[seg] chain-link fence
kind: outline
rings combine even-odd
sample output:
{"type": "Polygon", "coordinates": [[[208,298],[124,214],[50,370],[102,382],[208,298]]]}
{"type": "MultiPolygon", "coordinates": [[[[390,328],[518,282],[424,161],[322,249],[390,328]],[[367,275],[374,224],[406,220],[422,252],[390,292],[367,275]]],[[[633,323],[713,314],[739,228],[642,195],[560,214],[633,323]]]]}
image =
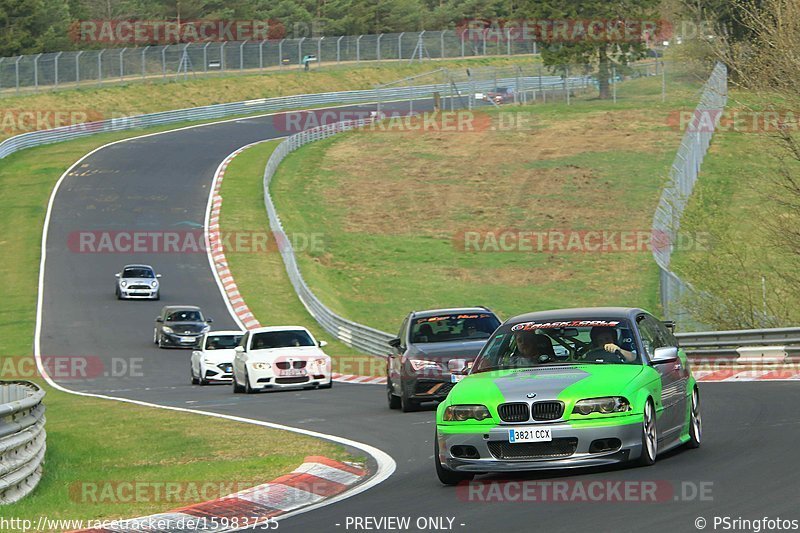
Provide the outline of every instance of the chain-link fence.
{"type": "Polygon", "coordinates": [[[684,329],[696,329],[697,325],[683,303],[694,290],[669,269],[674,246],[677,241],[681,218],[698,177],[701,165],[709,147],[715,128],[718,123],[727,101],[727,69],[724,64],[718,63],[704,86],[700,101],[687,127],[677,154],[670,170],[669,181],[662,193],[653,221],[653,234],[669,246],[653,246],[653,254],[660,271],[660,299],[665,315],[674,320],[684,329]]]}
{"type": "Polygon", "coordinates": [[[484,32],[474,38],[463,30],[446,30],[373,35],[337,36],[257,41],[227,41],[60,52],[0,58],[0,93],[103,84],[141,79],[184,78],[225,73],[252,72],[268,69],[304,68],[307,59],[311,69],[334,63],[391,60],[421,60],[492,55],[534,54],[538,52],[536,42],[492,37],[484,32]]]}

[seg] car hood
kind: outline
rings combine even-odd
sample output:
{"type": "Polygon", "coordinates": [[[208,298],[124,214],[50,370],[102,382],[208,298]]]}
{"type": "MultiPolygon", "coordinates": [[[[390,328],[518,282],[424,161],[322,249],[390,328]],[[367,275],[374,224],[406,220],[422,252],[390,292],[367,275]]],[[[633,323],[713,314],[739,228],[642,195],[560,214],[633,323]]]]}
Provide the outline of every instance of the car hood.
{"type": "Polygon", "coordinates": [[[163,325],[170,328],[177,334],[198,334],[202,332],[206,325],[205,323],[191,322],[165,322],[163,325]]]}
{"type": "Polygon", "coordinates": [[[216,363],[221,363],[232,362],[234,358],[235,354],[235,349],[218,349],[216,350],[203,350],[202,355],[205,360],[213,361],[216,363]]]}
{"type": "Polygon", "coordinates": [[[497,405],[504,402],[521,401],[560,400],[570,403],[571,400],[624,394],[627,386],[642,373],[644,366],[636,364],[577,364],[544,366],[526,369],[505,370],[472,374],[461,380],[451,392],[448,399],[452,403],[480,403],[486,405],[497,405]]]}
{"type": "Polygon", "coordinates": [[[408,357],[415,357],[433,360],[448,360],[456,358],[474,359],[486,343],[488,339],[480,339],[482,340],[427,343],[415,344],[409,347],[408,357]]]}
{"type": "Polygon", "coordinates": [[[304,359],[324,357],[330,357],[319,348],[315,346],[307,347],[292,347],[252,350],[248,351],[249,360],[271,361],[279,358],[286,359],[304,359]]]}
{"type": "Polygon", "coordinates": [[[123,281],[127,282],[127,285],[136,284],[144,284],[150,286],[152,281],[158,281],[154,278],[121,278],[117,281],[121,282],[123,281]]]}

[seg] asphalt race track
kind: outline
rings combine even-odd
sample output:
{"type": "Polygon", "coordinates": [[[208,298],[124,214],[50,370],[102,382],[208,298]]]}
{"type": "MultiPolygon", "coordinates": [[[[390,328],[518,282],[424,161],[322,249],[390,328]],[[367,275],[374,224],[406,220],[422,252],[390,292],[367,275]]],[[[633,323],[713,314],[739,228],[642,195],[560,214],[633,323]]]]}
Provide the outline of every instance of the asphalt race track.
{"type": "Polygon", "coordinates": [[[800,400],[797,383],[702,383],[704,442],[699,450],[679,450],[662,457],[650,468],[621,468],[517,476],[502,485],[506,498],[519,499],[519,481],[656,482],[660,501],[586,502],[503,501],[499,502],[470,501],[469,490],[440,486],[432,464],[433,410],[406,414],[387,409],[383,386],[337,384],[330,390],[234,395],[228,385],[201,387],[189,385],[189,351],[157,349],[152,342],[153,320],[163,304],[192,304],[201,306],[214,320],[215,330],[235,327],[214,279],[205,253],[136,255],[75,253],[68,244],[78,230],[130,231],[188,229],[187,222],[203,225],[212,177],[220,162],[233,150],[255,141],[282,136],[269,116],[194,128],[117,143],[94,153],[68,175],[56,194],[50,220],[44,283],[40,345],[42,356],[97,356],[107,371],[88,380],[56,379],[65,388],[274,422],[336,435],[375,446],[393,457],[398,468],[388,480],[365,492],[335,504],[280,521],[280,532],[365,531],[352,525],[354,517],[410,517],[410,531],[417,531],[417,518],[452,517],[452,530],[468,532],[507,531],[696,531],[695,519],[705,517],[711,531],[713,516],[797,519],[799,462],[796,455],[800,429],[795,409],[800,400]],[[117,301],[113,293],[114,273],[128,262],[150,263],[163,275],[161,302],[117,301]],[[140,358],[141,369],[123,368],[140,358]],[[706,491],[702,499],[696,493],[701,487],[706,491]]]}

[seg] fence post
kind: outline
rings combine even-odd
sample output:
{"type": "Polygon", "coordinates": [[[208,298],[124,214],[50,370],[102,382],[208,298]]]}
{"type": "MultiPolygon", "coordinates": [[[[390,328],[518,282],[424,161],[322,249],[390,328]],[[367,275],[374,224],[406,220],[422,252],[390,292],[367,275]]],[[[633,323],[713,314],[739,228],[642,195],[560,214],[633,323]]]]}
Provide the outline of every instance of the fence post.
{"type": "Polygon", "coordinates": [[[337,49],[336,56],[336,62],[340,64],[340,43],[344,36],[340,36],[337,40],[336,45],[336,51],[337,49]]]}
{"type": "Polygon", "coordinates": [[[121,81],[122,81],[124,77],[124,54],[127,49],[127,47],[125,47],[120,51],[119,58],[120,82],[121,81]]]}
{"type": "Polygon", "coordinates": [[[0,88],[2,88],[2,64],[5,60],[6,58],[4,57],[0,57],[0,88]]]}
{"type": "Polygon", "coordinates": [[[162,48],[161,52],[162,64],[162,77],[166,79],[166,50],[168,45],[164,45],[162,48]]]}
{"type": "Polygon", "coordinates": [[[511,54],[511,39],[510,32],[511,30],[508,26],[506,29],[507,49],[507,55],[510,56],[511,54]]]}
{"type": "Polygon", "coordinates": [[[306,37],[301,37],[298,43],[298,63],[299,65],[303,65],[303,60],[302,62],[303,57],[302,50],[302,45],[306,37]]]}
{"type": "Polygon", "coordinates": [[[464,58],[465,56],[465,34],[467,30],[466,27],[461,33],[461,57],[464,58]]]}
{"type": "Polygon", "coordinates": [[[247,40],[246,40],[241,43],[241,44],[239,48],[240,56],[240,71],[243,71],[244,63],[243,57],[244,47],[247,42],[247,40]]]}
{"type": "Polygon", "coordinates": [[[440,45],[441,49],[440,52],[441,52],[440,56],[442,59],[445,58],[445,46],[444,39],[445,31],[447,30],[443,30],[441,31],[440,32],[440,45]]]}
{"type": "Polygon", "coordinates": [[[35,91],[38,92],[38,62],[40,58],[43,54],[41,53],[37,55],[36,55],[34,59],[34,83],[35,91]]]}
{"type": "Polygon", "coordinates": [[[612,95],[613,103],[617,104],[616,74],[616,69],[615,65],[612,65],[612,77],[611,81],[612,85],[612,95]]]}
{"type": "Polygon", "coordinates": [[[223,41],[220,46],[220,71],[224,73],[226,66],[224,50],[227,43],[227,41],[223,41]]]}
{"type": "Polygon", "coordinates": [[[357,63],[360,63],[360,41],[363,36],[364,35],[359,35],[356,42],[356,49],[357,63]]]}
{"type": "Polygon", "coordinates": [[[151,47],[148,45],[143,48],[141,55],[141,73],[143,80],[146,76],[146,54],[147,50],[151,47]]]}
{"type": "Polygon", "coordinates": [[[19,91],[20,86],[19,73],[19,63],[22,58],[22,56],[18,56],[15,62],[15,76],[16,80],[15,85],[17,94],[19,91]]]}
{"type": "Polygon", "coordinates": [[[322,50],[321,46],[322,40],[326,37],[322,36],[318,38],[317,47],[317,59],[318,65],[321,64],[322,60],[322,56],[321,51],[322,50]]]}
{"type": "Polygon", "coordinates": [[[401,32],[398,36],[398,60],[402,60],[402,38],[405,33],[406,32],[401,32]]]}
{"type": "Polygon", "coordinates": [[[661,63],[662,85],[662,96],[661,100],[663,104],[664,103],[666,99],[666,84],[665,69],[665,65],[663,61],[661,63]]]}
{"type": "Polygon", "coordinates": [[[279,50],[279,65],[281,69],[283,66],[283,51],[282,53],[283,46],[283,42],[287,39],[281,39],[278,46],[279,50]]]}
{"type": "Polygon", "coordinates": [[[565,77],[566,95],[566,99],[567,105],[570,105],[570,97],[569,76],[569,70],[568,66],[565,66],[565,77]]]}
{"type": "Polygon", "coordinates": [[[102,57],[106,49],[102,49],[98,55],[98,86],[102,84],[103,77],[102,74],[102,57]]]}
{"type": "Polygon", "coordinates": [[[485,56],[487,52],[486,44],[488,28],[482,32],[483,42],[483,55],[485,56]]]}
{"type": "Polygon", "coordinates": [[[263,46],[266,41],[262,40],[259,45],[259,69],[263,71],[263,46]]]}
{"type": "Polygon", "coordinates": [[[377,39],[376,46],[376,60],[379,61],[381,60],[381,40],[383,36],[383,33],[380,33],[377,39]]]}
{"type": "MultiPolygon", "coordinates": [[[[188,72],[188,64],[190,60],[188,54],[188,50],[191,43],[186,43],[182,51],[182,56],[179,65],[179,69],[181,64],[183,69],[184,75],[184,82],[187,78],[188,72]]],[[[180,74],[176,72],[176,78],[180,74]]],[[[194,67],[193,70],[194,72],[194,67]]]]}
{"type": "Polygon", "coordinates": [[[79,59],[81,55],[85,52],[81,50],[77,53],[75,57],[76,75],[76,85],[79,86],[80,84],[80,64],[79,59]]]}

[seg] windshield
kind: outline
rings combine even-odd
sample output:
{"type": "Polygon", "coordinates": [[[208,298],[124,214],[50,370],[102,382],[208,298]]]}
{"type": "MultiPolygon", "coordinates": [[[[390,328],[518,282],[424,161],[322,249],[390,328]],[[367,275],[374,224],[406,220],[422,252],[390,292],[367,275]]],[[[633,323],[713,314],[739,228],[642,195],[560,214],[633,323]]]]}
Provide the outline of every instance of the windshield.
{"type": "Polygon", "coordinates": [[[124,268],[121,278],[154,278],[155,276],[154,272],[150,268],[136,267],[124,268]]]}
{"type": "Polygon", "coordinates": [[[464,340],[478,340],[487,339],[496,330],[500,323],[498,319],[491,313],[456,313],[454,314],[446,314],[414,319],[411,328],[410,337],[412,343],[425,343],[448,342],[464,340]]]}
{"type": "Polygon", "coordinates": [[[529,322],[507,326],[497,332],[484,348],[476,360],[472,370],[473,373],[498,370],[536,367],[536,366],[569,363],[614,364],[641,364],[641,359],[634,340],[631,327],[627,321],[614,319],[588,320],[577,319],[554,322],[529,322]]]}
{"type": "Polygon", "coordinates": [[[196,310],[177,310],[169,313],[165,320],[168,322],[202,322],[203,318],[201,312],[196,310]]]}
{"type": "Polygon", "coordinates": [[[205,348],[208,350],[233,349],[238,345],[243,335],[209,335],[206,340],[205,348]]]}
{"type": "Polygon", "coordinates": [[[306,331],[300,330],[287,330],[283,331],[277,331],[265,332],[254,334],[251,346],[253,350],[292,347],[306,347],[315,345],[314,341],[306,331]]]}

